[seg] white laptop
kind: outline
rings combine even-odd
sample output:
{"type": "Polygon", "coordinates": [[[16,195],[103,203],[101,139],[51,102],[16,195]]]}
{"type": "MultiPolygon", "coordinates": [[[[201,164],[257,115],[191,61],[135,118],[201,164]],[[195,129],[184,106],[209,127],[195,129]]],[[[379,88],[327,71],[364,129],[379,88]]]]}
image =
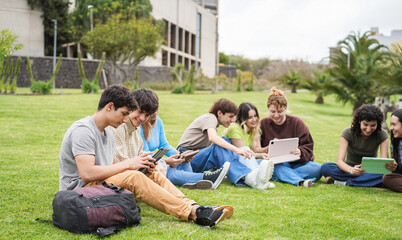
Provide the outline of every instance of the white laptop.
{"type": "Polygon", "coordinates": [[[297,155],[293,154],[290,153],[297,148],[298,148],[299,139],[297,138],[286,138],[288,139],[283,139],[271,140],[269,146],[268,155],[270,160],[272,160],[274,164],[277,164],[285,162],[290,162],[295,161],[300,159],[301,158],[297,155]]]}

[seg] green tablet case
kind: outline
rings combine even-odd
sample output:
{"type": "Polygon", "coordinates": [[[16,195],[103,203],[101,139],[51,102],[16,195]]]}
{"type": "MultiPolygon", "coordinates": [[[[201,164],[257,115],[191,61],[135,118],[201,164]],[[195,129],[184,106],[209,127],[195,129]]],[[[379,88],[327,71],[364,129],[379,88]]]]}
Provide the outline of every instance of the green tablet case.
{"type": "Polygon", "coordinates": [[[387,174],[391,173],[391,171],[385,168],[385,163],[389,163],[394,162],[394,159],[388,158],[377,158],[367,157],[363,157],[362,160],[362,164],[361,168],[365,170],[365,173],[387,174]]]}

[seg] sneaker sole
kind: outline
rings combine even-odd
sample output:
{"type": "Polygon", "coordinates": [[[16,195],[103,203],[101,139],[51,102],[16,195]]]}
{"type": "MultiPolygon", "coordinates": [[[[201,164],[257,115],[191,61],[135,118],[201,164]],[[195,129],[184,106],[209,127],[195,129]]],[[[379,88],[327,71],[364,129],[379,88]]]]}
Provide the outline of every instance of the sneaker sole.
{"type": "Polygon", "coordinates": [[[227,174],[228,171],[230,167],[230,163],[229,162],[225,162],[225,165],[224,163],[223,168],[221,173],[218,177],[213,184],[212,188],[211,189],[211,190],[215,190],[221,183],[224,178],[227,174]]]}
{"type": "Polygon", "coordinates": [[[184,188],[194,190],[194,189],[203,190],[211,189],[213,185],[213,183],[211,181],[207,180],[201,180],[196,183],[192,184],[185,184],[181,186],[184,188]]]}
{"type": "Polygon", "coordinates": [[[303,183],[303,187],[309,188],[314,187],[314,185],[313,181],[309,180],[308,180],[303,183]]]}
{"type": "Polygon", "coordinates": [[[219,222],[229,218],[232,217],[232,216],[234,212],[234,208],[232,206],[228,205],[222,205],[224,206],[220,206],[217,208],[213,210],[218,210],[223,209],[223,212],[221,216],[210,226],[211,228],[217,225],[219,222]]]}

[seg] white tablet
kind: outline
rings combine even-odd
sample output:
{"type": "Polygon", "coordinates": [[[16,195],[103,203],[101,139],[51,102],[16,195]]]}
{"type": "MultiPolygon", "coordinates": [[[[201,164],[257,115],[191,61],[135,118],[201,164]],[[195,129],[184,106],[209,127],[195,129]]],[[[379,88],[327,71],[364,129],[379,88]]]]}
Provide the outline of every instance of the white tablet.
{"type": "Polygon", "coordinates": [[[290,162],[295,161],[300,159],[301,158],[297,155],[293,154],[290,153],[294,150],[298,148],[299,143],[299,139],[297,138],[286,138],[288,139],[283,139],[271,140],[269,146],[268,155],[270,160],[272,160],[274,164],[277,164],[285,162],[290,162]]]}

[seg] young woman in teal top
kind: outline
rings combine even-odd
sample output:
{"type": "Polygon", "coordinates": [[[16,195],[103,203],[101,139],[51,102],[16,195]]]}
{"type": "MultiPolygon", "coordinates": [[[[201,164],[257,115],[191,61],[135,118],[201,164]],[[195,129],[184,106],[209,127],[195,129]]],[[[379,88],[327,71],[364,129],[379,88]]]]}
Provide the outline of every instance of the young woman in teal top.
{"type": "Polygon", "coordinates": [[[257,108],[252,104],[248,102],[245,102],[239,105],[239,111],[236,117],[236,122],[232,123],[224,133],[225,136],[229,138],[232,144],[237,147],[243,149],[251,150],[252,154],[247,159],[245,156],[239,155],[239,161],[253,171],[250,174],[246,176],[244,180],[246,184],[253,187],[265,189],[266,187],[271,188],[276,186],[268,181],[272,176],[274,165],[271,160],[263,160],[259,166],[257,159],[264,159],[268,158],[267,152],[268,148],[262,148],[260,144],[260,122],[257,108]]]}

